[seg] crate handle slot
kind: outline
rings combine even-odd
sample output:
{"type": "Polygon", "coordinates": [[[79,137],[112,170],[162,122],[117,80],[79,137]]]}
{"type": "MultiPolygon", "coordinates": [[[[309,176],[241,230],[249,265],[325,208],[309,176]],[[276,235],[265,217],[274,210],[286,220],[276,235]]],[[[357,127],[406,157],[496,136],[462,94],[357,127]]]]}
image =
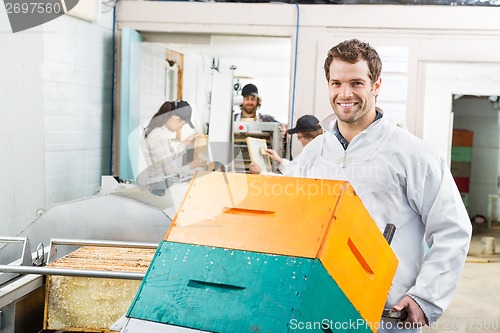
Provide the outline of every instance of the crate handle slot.
{"type": "Polygon", "coordinates": [[[348,240],[348,245],[351,251],[364,270],[370,275],[374,275],[374,273],[360,252],[350,238],[348,240]]]}
{"type": "Polygon", "coordinates": [[[196,280],[190,279],[187,285],[189,287],[203,289],[208,289],[219,292],[223,292],[240,291],[246,289],[246,287],[237,286],[228,284],[211,282],[196,280]]]}
{"type": "Polygon", "coordinates": [[[224,207],[223,212],[223,213],[227,214],[242,215],[259,216],[268,215],[272,215],[276,213],[275,211],[260,210],[254,209],[243,208],[239,208],[233,207],[235,208],[224,207]]]}

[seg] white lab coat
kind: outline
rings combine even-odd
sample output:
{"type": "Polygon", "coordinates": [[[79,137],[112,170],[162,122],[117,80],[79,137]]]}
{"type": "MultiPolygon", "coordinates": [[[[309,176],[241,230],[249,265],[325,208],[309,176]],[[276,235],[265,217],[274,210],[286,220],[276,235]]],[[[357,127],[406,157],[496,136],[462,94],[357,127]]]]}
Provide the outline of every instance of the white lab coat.
{"type": "Polygon", "coordinates": [[[281,173],[276,173],[263,170],[259,173],[262,175],[272,175],[277,176],[275,175],[289,176],[291,177],[295,175],[297,166],[298,164],[298,157],[294,158],[296,159],[290,161],[290,160],[283,158],[282,160],[277,167],[281,173]]]}
{"type": "MultiPolygon", "coordinates": [[[[386,117],[382,117],[356,136],[345,150],[332,132],[335,120],[330,116],[321,123],[326,132],[309,143],[301,153],[297,174],[301,177],[346,180],[351,183],[382,233],[387,223],[395,224],[397,228],[391,246],[400,261],[385,307],[390,308],[397,303],[407,294],[413,297],[423,310],[430,323],[436,322],[450,302],[465,261],[472,230],[470,220],[450,171],[443,159],[424,142],[407,131],[390,122],[386,117]],[[424,252],[424,241],[429,246],[428,252],[424,252]]],[[[399,331],[379,329],[379,333],[399,331]]],[[[416,330],[401,330],[401,332],[419,332],[416,330]]]]}
{"type": "Polygon", "coordinates": [[[153,183],[161,181],[167,176],[177,174],[185,176],[195,171],[188,165],[183,165],[183,156],[187,147],[182,142],[176,139],[176,133],[169,130],[165,127],[158,127],[151,131],[149,135],[141,141],[141,149],[144,155],[145,162],[149,166],[137,176],[136,183],[142,185],[153,183]]]}

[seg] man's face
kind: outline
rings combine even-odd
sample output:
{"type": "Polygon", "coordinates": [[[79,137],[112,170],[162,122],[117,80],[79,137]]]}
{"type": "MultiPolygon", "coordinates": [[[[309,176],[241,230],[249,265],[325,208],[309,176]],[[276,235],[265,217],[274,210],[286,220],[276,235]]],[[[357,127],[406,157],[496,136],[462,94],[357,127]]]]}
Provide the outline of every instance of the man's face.
{"type": "Polygon", "coordinates": [[[244,97],[242,105],[242,109],[247,113],[254,115],[256,114],[256,112],[258,104],[258,99],[257,97],[252,95],[249,95],[244,97]]]}
{"type": "Polygon", "coordinates": [[[363,121],[368,113],[375,112],[375,101],[380,87],[381,81],[380,77],[373,85],[370,79],[368,65],[365,60],[361,60],[354,64],[338,60],[333,60],[330,66],[330,78],[328,84],[330,103],[339,120],[345,123],[358,123],[363,121]]]}
{"type": "Polygon", "coordinates": [[[312,138],[306,138],[304,137],[302,132],[297,132],[297,138],[298,140],[304,148],[310,141],[312,141],[312,138]]]}

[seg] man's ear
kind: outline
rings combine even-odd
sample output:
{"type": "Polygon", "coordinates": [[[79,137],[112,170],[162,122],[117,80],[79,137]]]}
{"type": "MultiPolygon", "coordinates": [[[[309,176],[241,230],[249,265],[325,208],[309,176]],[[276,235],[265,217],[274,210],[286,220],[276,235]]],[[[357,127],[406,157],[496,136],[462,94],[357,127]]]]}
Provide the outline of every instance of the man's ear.
{"type": "Polygon", "coordinates": [[[377,96],[379,93],[382,81],[382,78],[379,77],[375,83],[374,82],[372,92],[374,96],[377,96]]]}

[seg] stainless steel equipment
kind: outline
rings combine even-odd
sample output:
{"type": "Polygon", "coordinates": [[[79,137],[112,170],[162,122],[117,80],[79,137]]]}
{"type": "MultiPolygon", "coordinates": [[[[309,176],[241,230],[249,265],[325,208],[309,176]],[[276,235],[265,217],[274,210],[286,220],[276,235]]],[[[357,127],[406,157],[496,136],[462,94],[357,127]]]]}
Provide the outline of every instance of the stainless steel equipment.
{"type": "MultiPolygon", "coordinates": [[[[285,152],[285,141],[281,133],[282,124],[273,122],[245,121],[240,121],[233,124],[234,136],[234,146],[235,150],[234,157],[234,170],[237,172],[248,173],[250,162],[250,158],[246,141],[247,137],[266,139],[267,147],[276,151],[280,156],[284,156],[285,152]]],[[[273,161],[272,166],[273,171],[276,171],[276,165],[273,161]]]]}
{"type": "MultiPolygon", "coordinates": [[[[102,272],[61,270],[33,266],[46,264],[53,238],[65,242],[69,240],[104,241],[115,245],[124,242],[131,244],[157,244],[163,239],[175,213],[183,198],[190,180],[169,179],[164,182],[139,187],[135,186],[105,194],[100,194],[74,201],[62,203],[52,207],[34,221],[16,237],[0,237],[0,279],[0,333],[29,333],[38,332],[42,329],[44,305],[44,275],[68,275],[101,277],[102,272]]],[[[143,274],[111,273],[103,273],[109,278],[141,279],[143,274]]],[[[60,258],[75,249],[78,243],[71,246],[59,247],[56,258],[60,258]]]]}

